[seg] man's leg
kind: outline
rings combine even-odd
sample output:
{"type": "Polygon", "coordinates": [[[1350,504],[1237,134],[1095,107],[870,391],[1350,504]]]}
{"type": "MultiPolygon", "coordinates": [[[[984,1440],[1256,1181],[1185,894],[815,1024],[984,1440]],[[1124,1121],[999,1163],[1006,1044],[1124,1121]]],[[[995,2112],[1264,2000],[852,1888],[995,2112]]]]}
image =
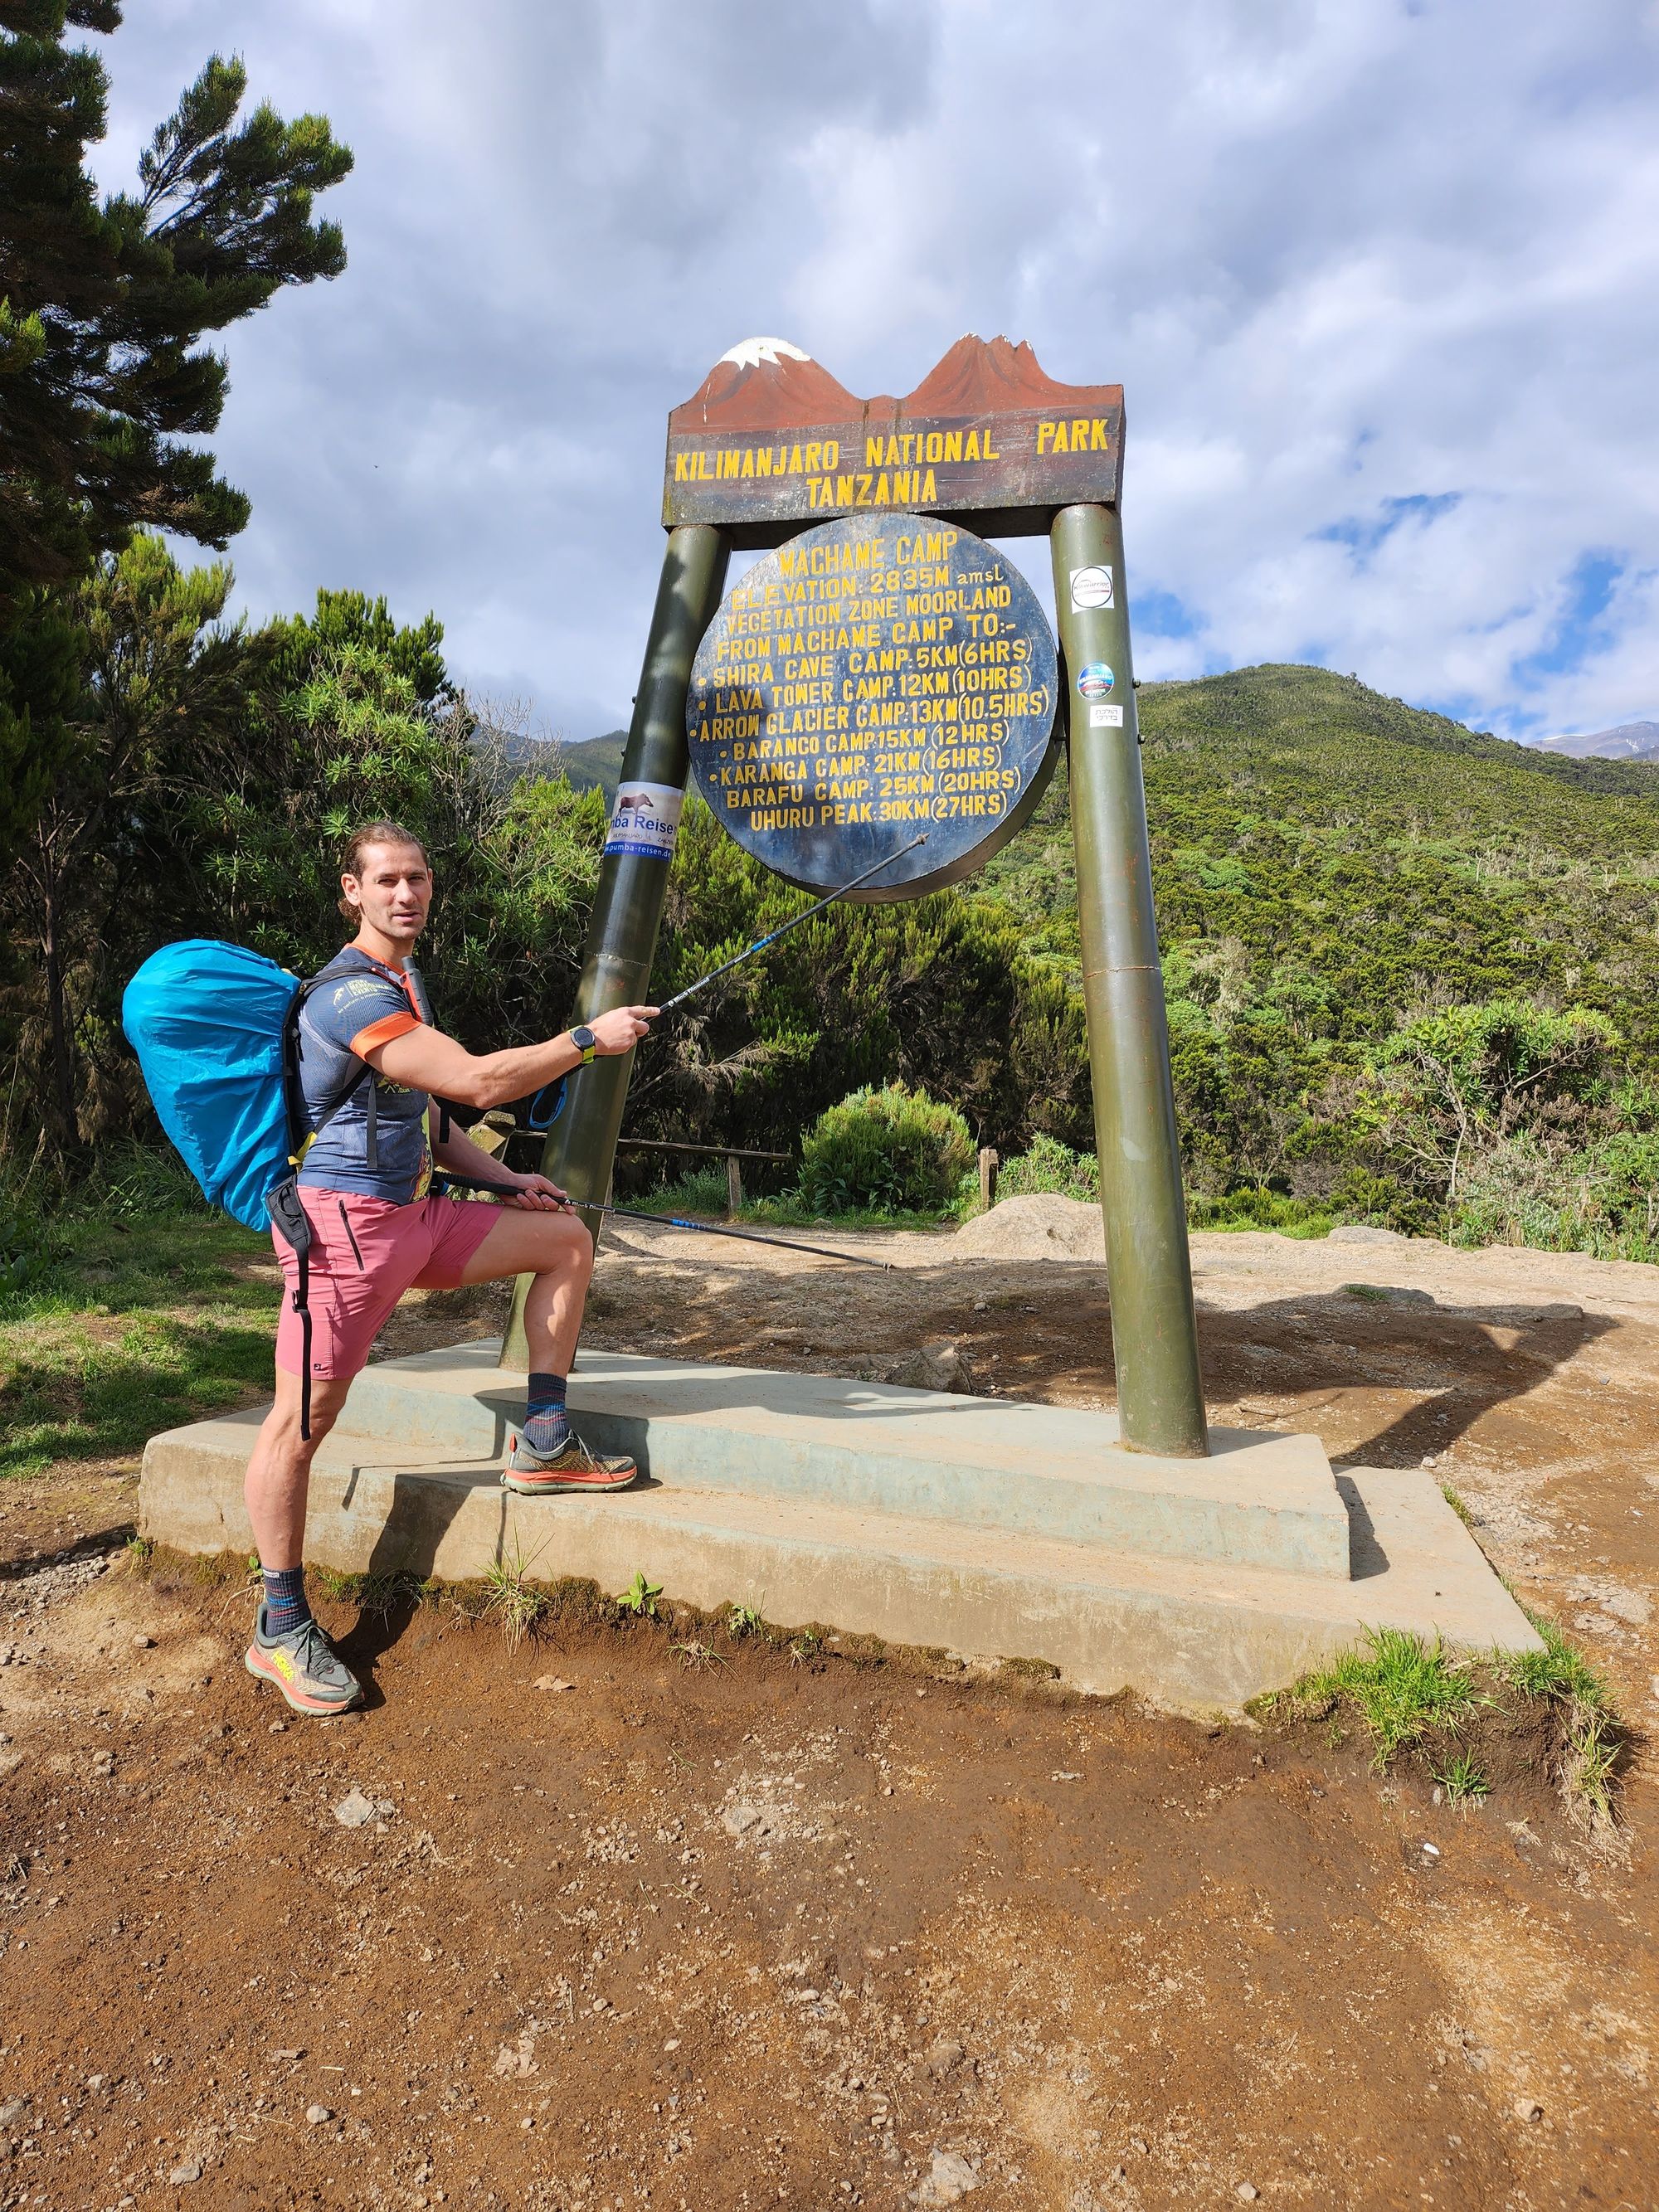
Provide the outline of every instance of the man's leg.
{"type": "Polygon", "coordinates": [[[345,1401],[352,1379],[313,1378],[308,1441],[301,1440],[301,1376],[277,1368],[276,1401],[261,1429],[245,1478],[245,1498],[261,1565],[274,1573],[301,1565],[311,1463],[316,1449],[335,1424],[345,1401]]]}
{"type": "Polygon", "coordinates": [[[530,1273],[534,1277],[526,1305],[525,1322],[531,1369],[567,1376],[574,1356],[594,1258],[592,1243],[580,1218],[574,1214],[534,1212],[501,1207],[483,1241],[461,1269],[459,1282],[469,1285],[530,1273]]]}
{"type": "Polygon", "coordinates": [[[471,1284],[530,1273],[534,1279],[526,1305],[525,1322],[529,1351],[530,1385],[524,1430],[515,1437],[503,1480],[507,1487],[527,1494],[555,1490],[617,1488],[634,1480],[638,1469],[630,1458],[593,1455],[569,1429],[564,1409],[565,1386],[576,1347],[593,1260],[592,1241],[577,1215],[503,1210],[458,1275],[460,1283],[471,1284]]]}
{"type": "Polygon", "coordinates": [[[310,1468],[315,1450],[334,1425],[344,1404],[351,1380],[313,1377],[308,1439],[301,1438],[301,1377],[279,1366],[275,1403],[259,1431],[245,1482],[245,1496],[262,1572],[264,1591],[246,1664],[257,1679],[271,1680],[295,1711],[323,1715],[344,1710],[356,1701],[361,1687],[331,1649],[312,1618],[301,1571],[310,1468]]]}

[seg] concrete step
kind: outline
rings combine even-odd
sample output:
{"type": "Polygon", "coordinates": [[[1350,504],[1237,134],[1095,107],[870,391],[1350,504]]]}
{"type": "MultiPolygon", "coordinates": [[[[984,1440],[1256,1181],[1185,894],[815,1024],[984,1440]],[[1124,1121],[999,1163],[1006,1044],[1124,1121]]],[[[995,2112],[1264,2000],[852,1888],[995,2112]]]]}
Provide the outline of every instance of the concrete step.
{"type": "MultiPolygon", "coordinates": [[[[1212,1431],[1212,1457],[1196,1462],[1123,1450],[1113,1414],[955,1395],[831,1377],[703,1364],[629,1354],[583,1352],[571,1381],[569,1404],[579,1431],[594,1449],[629,1453],[657,1483],[854,1511],[1118,1549],[1149,1557],[1244,1565],[1346,1582],[1351,1571],[1349,1517],[1318,1438],[1224,1429],[1212,1431]]],[[[524,1378],[496,1367],[497,1343],[487,1340],[371,1365],[354,1382],[341,1428],[479,1462],[498,1459],[524,1405],[524,1378]]]]}
{"type": "MultiPolygon", "coordinates": [[[[770,1621],[798,1626],[807,1623],[977,1656],[1047,1660],[1077,1687],[1107,1693],[1127,1686],[1178,1710],[1226,1711],[1358,1644],[1368,1626],[1400,1626],[1480,1650],[1535,1648],[1538,1640],[1427,1474],[1359,1469],[1340,1478],[1357,1534],[1355,1581],[1218,1561],[1182,1561],[1046,1535],[883,1512],[778,1492],[655,1481],[611,1496],[521,1499],[499,1487],[499,1466],[429,1444],[410,1446],[338,1430],[319,1449],[313,1473],[306,1556],[342,1571],[410,1571],[463,1580],[503,1559],[538,1581],[585,1577],[617,1593],[641,1570],[672,1597],[711,1609],[727,1601],[757,1604],[770,1621]]],[[[260,1416],[258,1410],[158,1436],[146,1450],[139,1510],[142,1533],[175,1549],[206,1553],[251,1545],[240,1486],[260,1416]]]]}

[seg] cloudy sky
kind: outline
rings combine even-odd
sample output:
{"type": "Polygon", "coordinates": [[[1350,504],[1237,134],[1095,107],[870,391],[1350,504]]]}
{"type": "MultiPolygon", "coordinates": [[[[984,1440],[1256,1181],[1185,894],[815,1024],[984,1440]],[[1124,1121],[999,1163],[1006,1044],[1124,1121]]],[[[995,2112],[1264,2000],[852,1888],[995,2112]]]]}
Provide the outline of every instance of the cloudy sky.
{"type": "MultiPolygon", "coordinates": [[[[240,51],[255,97],[328,113],[357,167],[325,204],[344,226],[351,265],[340,281],[285,296],[228,337],[233,387],[216,450],[254,512],[234,552],[242,601],[256,614],[306,605],[321,584],[384,592],[400,618],[437,611],[457,675],[575,740],[625,720],[656,580],[664,418],[731,344],[753,332],[793,339],[857,392],[908,391],[963,331],[1028,338],[1053,376],[1126,385],[1127,567],[1142,677],[1186,675],[1265,659],[1314,659],[1512,737],[1592,729],[1659,712],[1659,8],[1655,0],[130,0],[127,25],[101,46],[114,82],[102,180],[125,183],[146,135],[213,49],[240,51]]],[[[1040,577],[1047,548],[1026,540],[1015,555],[1040,577]]]]}

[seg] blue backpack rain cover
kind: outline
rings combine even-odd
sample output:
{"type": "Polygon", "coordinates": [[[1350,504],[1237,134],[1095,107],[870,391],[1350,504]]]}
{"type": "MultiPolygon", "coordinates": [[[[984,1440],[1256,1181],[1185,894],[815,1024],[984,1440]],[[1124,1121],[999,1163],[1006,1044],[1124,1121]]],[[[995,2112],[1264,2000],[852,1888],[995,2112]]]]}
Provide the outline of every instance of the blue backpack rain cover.
{"type": "Polygon", "coordinates": [[[127,986],[122,1006],[122,1026],[139,1060],[158,1117],[207,1198],[252,1231],[268,1231],[267,1196],[290,1175],[291,1138],[284,1085],[284,1031],[300,980],[272,961],[244,948],[215,940],[186,940],[166,945],[144,962],[127,986]]]}

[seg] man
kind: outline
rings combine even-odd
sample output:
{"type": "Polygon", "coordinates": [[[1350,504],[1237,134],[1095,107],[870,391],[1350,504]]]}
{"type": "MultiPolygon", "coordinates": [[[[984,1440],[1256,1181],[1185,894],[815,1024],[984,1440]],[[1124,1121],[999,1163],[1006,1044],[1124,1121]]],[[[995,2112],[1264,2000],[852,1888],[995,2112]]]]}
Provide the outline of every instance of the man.
{"type": "MultiPolygon", "coordinates": [[[[590,1237],[562,1190],[539,1174],[514,1174],[451,1127],[434,1099],[483,1109],[526,1097],[596,1057],[626,1054],[647,1031],[655,1007],[623,1007],[539,1044],[476,1056],[431,1024],[410,958],[433,899],[434,880],[421,842],[397,823],[380,820],[354,834],[342,858],[340,909],[357,932],[307,997],[300,1017],[301,1080],[311,1125],[327,1120],[305,1153],[297,1182],[313,1237],[309,1256],[310,1437],[301,1436],[302,1318],[286,1300],[276,1334],[276,1401],[258,1436],[245,1486],[264,1586],[246,1666],[304,1714],[333,1714],[355,1704],[362,1691],[313,1618],[304,1593],[301,1554],[311,1462],[386,1321],[407,1288],[450,1288],[530,1273],[533,1279],[525,1312],[530,1370],[527,1406],[502,1480],[523,1493],[615,1489],[635,1479],[634,1462],[589,1453],[568,1423],[564,1399],[594,1255],[590,1237]],[[498,1188],[501,1201],[465,1204],[428,1194],[434,1167],[498,1188]]],[[[275,1240],[290,1290],[298,1277],[294,1252],[275,1240]]]]}

